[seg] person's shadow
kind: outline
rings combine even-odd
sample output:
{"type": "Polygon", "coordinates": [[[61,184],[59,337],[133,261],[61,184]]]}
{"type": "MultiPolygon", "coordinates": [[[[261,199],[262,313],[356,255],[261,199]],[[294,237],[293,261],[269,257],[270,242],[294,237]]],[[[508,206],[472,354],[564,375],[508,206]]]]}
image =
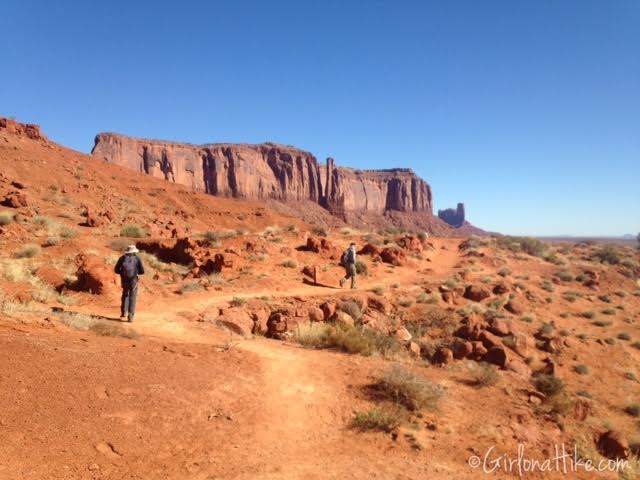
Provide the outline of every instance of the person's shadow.
{"type": "Polygon", "coordinates": [[[340,287],[333,286],[325,284],[315,282],[304,277],[303,282],[303,283],[307,285],[319,287],[332,289],[336,289],[340,290],[340,287]]]}

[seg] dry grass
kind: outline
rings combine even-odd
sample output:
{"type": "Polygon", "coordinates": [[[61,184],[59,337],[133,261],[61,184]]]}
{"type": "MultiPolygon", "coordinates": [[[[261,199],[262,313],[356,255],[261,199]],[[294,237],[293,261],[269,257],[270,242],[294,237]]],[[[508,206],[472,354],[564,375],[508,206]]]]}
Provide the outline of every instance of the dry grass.
{"type": "Polygon", "coordinates": [[[424,408],[430,410],[437,410],[438,403],[444,394],[443,387],[430,381],[401,365],[394,365],[382,375],[378,381],[374,386],[375,391],[387,399],[412,411],[417,411],[424,408]]]}
{"type": "Polygon", "coordinates": [[[372,329],[341,324],[335,325],[320,323],[313,323],[308,325],[299,325],[293,338],[302,345],[310,348],[325,349],[335,349],[348,353],[368,356],[378,353],[384,356],[390,356],[400,351],[400,347],[393,337],[386,335],[380,335],[372,329]]]}
{"type": "Polygon", "coordinates": [[[472,385],[479,388],[495,385],[500,380],[500,374],[497,368],[493,365],[483,362],[478,363],[474,362],[470,362],[469,367],[468,366],[472,385]]]}
{"type": "Polygon", "coordinates": [[[407,415],[403,409],[390,407],[378,407],[367,411],[361,412],[356,412],[350,423],[350,428],[362,431],[367,431],[371,430],[389,433],[402,424],[406,419],[407,415]]]}

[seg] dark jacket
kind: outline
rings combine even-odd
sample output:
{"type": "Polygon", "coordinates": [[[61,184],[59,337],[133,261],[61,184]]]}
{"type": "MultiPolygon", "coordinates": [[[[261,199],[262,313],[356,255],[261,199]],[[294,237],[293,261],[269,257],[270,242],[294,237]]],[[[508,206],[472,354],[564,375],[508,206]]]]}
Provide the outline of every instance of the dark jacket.
{"type": "Polygon", "coordinates": [[[145,274],[143,262],[135,253],[128,253],[121,256],[118,260],[116,264],[114,269],[115,273],[120,275],[123,281],[126,279],[122,276],[124,272],[123,272],[122,268],[125,257],[129,255],[134,256],[137,261],[136,270],[137,274],[133,281],[137,280],[137,275],[145,274]]]}

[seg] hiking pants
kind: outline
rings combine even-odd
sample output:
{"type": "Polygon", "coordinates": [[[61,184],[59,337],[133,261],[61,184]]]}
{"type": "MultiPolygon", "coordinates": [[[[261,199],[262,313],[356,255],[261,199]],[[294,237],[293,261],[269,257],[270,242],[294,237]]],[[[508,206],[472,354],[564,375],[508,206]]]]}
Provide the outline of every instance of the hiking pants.
{"type": "Polygon", "coordinates": [[[349,279],[351,279],[351,288],[354,289],[356,288],[356,268],[355,264],[348,264],[345,268],[346,274],[341,283],[345,282],[349,279]]]}
{"type": "Polygon", "coordinates": [[[136,278],[135,281],[122,281],[121,311],[121,316],[127,315],[130,320],[134,318],[135,312],[138,289],[138,283],[136,278]]]}

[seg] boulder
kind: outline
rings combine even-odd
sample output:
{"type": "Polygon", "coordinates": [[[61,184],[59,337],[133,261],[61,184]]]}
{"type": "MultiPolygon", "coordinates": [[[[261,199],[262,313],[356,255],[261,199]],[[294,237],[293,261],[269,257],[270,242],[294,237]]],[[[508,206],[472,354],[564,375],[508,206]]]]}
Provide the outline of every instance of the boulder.
{"type": "Polygon", "coordinates": [[[468,285],[465,290],[463,296],[465,298],[477,302],[479,302],[491,296],[491,292],[483,285],[468,285]]]}
{"type": "Polygon", "coordinates": [[[308,313],[308,317],[311,322],[321,322],[325,320],[325,318],[324,313],[322,309],[318,307],[313,307],[309,309],[308,313]]]}
{"type": "Polygon", "coordinates": [[[509,290],[509,288],[505,282],[498,282],[493,288],[493,293],[497,295],[501,295],[506,294],[509,290]]]}
{"type": "Polygon", "coordinates": [[[267,328],[266,337],[275,339],[282,340],[286,339],[289,335],[288,328],[288,312],[282,311],[273,311],[270,315],[267,321],[267,328]]]}
{"type": "Polygon", "coordinates": [[[221,316],[218,319],[218,323],[225,327],[234,333],[246,337],[250,336],[255,331],[255,322],[251,315],[243,309],[239,308],[231,308],[222,312],[221,316]]]}
{"type": "Polygon", "coordinates": [[[327,239],[323,237],[315,237],[311,236],[307,238],[306,249],[309,251],[320,254],[332,254],[336,252],[336,247],[327,239]]]}
{"type": "Polygon", "coordinates": [[[419,358],[421,355],[421,349],[419,344],[413,341],[411,341],[407,344],[407,348],[412,357],[419,358]]]}
{"type": "Polygon", "coordinates": [[[45,264],[37,269],[36,275],[40,278],[43,282],[52,287],[57,291],[61,291],[65,285],[65,275],[60,271],[55,268],[49,264],[45,264]]]}
{"type": "Polygon", "coordinates": [[[451,348],[452,352],[455,359],[461,359],[469,357],[473,354],[474,348],[472,343],[468,341],[460,340],[456,340],[452,343],[451,348]]]}
{"type": "Polygon", "coordinates": [[[484,357],[484,361],[498,366],[501,368],[505,368],[510,360],[508,351],[506,347],[502,345],[494,346],[489,348],[487,353],[484,357]]]}
{"type": "Polygon", "coordinates": [[[515,297],[507,302],[504,307],[506,310],[515,315],[520,315],[525,312],[525,307],[523,302],[519,298],[515,297]]]}
{"type": "Polygon", "coordinates": [[[512,371],[517,374],[528,379],[531,375],[531,370],[527,364],[522,361],[518,359],[513,359],[508,361],[508,363],[506,366],[507,370],[512,371]]]}
{"type": "Polygon", "coordinates": [[[504,319],[500,318],[494,318],[489,321],[490,324],[488,328],[490,332],[496,335],[501,336],[505,336],[513,334],[513,326],[511,320],[504,319]]]}
{"type": "Polygon", "coordinates": [[[490,349],[497,346],[502,347],[503,345],[501,338],[485,330],[479,335],[479,339],[487,349],[490,349]]]}
{"type": "Polygon", "coordinates": [[[393,306],[390,301],[383,297],[373,296],[369,296],[367,299],[367,308],[381,313],[387,315],[388,315],[393,311],[393,306]]]}
{"type": "Polygon", "coordinates": [[[337,305],[333,302],[328,301],[321,304],[320,307],[324,314],[324,320],[327,321],[333,316],[336,311],[337,305]]]}
{"type": "Polygon", "coordinates": [[[7,195],[1,203],[4,206],[12,208],[16,208],[27,207],[29,203],[26,194],[23,192],[16,191],[11,193],[7,195]]]}
{"type": "Polygon", "coordinates": [[[360,255],[369,255],[373,257],[379,257],[381,252],[380,248],[372,244],[368,243],[369,244],[365,244],[361,250],[357,252],[360,255]]]}
{"type": "Polygon", "coordinates": [[[394,332],[394,336],[399,342],[403,343],[407,343],[411,341],[412,340],[412,336],[410,332],[404,327],[400,327],[394,332]]]}
{"type": "Polygon", "coordinates": [[[330,322],[340,324],[351,326],[355,325],[354,319],[348,314],[337,309],[329,319],[330,322]]]}
{"type": "Polygon", "coordinates": [[[406,263],[406,255],[403,250],[395,247],[388,247],[381,250],[380,257],[383,262],[396,266],[404,266],[406,263]]]}
{"type": "Polygon", "coordinates": [[[610,430],[601,434],[598,439],[598,450],[606,457],[612,459],[619,459],[617,458],[625,459],[629,457],[630,453],[630,447],[628,441],[619,431],[610,430]]]}
{"type": "Polygon", "coordinates": [[[79,254],[76,258],[77,272],[76,274],[78,279],[75,286],[78,290],[92,293],[93,294],[106,294],[115,291],[117,287],[116,277],[111,268],[104,263],[103,259],[95,255],[79,254]]]}
{"type": "Polygon", "coordinates": [[[433,363],[441,365],[445,365],[451,363],[454,358],[452,350],[446,347],[439,347],[436,351],[432,359],[433,363]]]}
{"type": "Polygon", "coordinates": [[[478,359],[482,358],[486,355],[488,351],[487,349],[481,341],[474,341],[472,342],[471,342],[473,349],[472,354],[473,358],[478,359]]]}
{"type": "Polygon", "coordinates": [[[418,237],[411,235],[405,235],[405,236],[397,239],[396,244],[400,247],[406,250],[413,252],[421,252],[424,250],[424,246],[418,237]]]}

